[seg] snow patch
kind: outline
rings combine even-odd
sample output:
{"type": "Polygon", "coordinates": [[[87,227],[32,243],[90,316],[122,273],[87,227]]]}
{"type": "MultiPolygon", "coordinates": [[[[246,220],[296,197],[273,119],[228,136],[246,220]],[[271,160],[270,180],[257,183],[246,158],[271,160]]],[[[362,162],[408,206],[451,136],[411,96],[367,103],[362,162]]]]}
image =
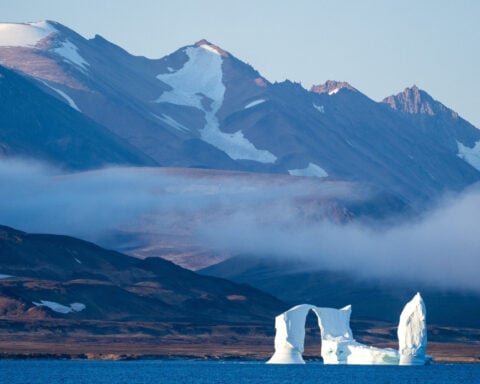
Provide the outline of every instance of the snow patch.
{"type": "Polygon", "coordinates": [[[221,52],[219,50],[212,46],[207,44],[201,44],[200,47],[210,52],[221,56],[221,52]]]}
{"type": "Polygon", "coordinates": [[[223,83],[222,58],[219,54],[212,55],[211,50],[205,47],[213,48],[207,45],[199,47],[188,47],[185,51],[189,59],[180,70],[170,73],[156,75],[158,79],[170,86],[173,90],[165,92],[155,101],[159,103],[163,102],[194,107],[204,111],[206,125],[199,131],[201,139],[225,152],[233,159],[251,160],[266,163],[272,163],[276,161],[276,157],[268,151],[258,149],[239,131],[232,134],[222,132],[219,128],[219,123],[216,115],[223,103],[224,99],[225,87],[223,83]],[[202,102],[206,98],[211,100],[211,104],[206,108],[202,102]]]}
{"type": "Polygon", "coordinates": [[[221,68],[222,60],[220,56],[210,54],[206,51],[197,47],[188,47],[185,51],[189,59],[182,68],[174,72],[159,75],[156,77],[174,89],[164,92],[155,102],[165,102],[180,105],[191,106],[203,110],[202,102],[203,96],[213,100],[212,109],[218,110],[223,102],[223,97],[225,90],[222,80],[222,73],[221,68]]]}
{"type": "Polygon", "coordinates": [[[52,301],[40,300],[40,302],[31,302],[36,306],[45,306],[58,313],[66,314],[74,312],[79,312],[85,309],[87,307],[82,303],[71,303],[70,305],[66,306],[52,301]]]}
{"type": "Polygon", "coordinates": [[[0,274],[0,279],[5,279],[10,278],[15,276],[4,274],[0,274]]]}
{"type": "Polygon", "coordinates": [[[41,40],[53,33],[58,32],[52,25],[45,21],[40,22],[24,23],[0,23],[0,46],[25,47],[32,48],[41,40]]]}
{"type": "Polygon", "coordinates": [[[293,176],[315,177],[323,178],[328,176],[328,174],[324,169],[313,163],[309,163],[307,167],[302,169],[294,169],[288,170],[288,173],[293,176]]]}
{"type": "Polygon", "coordinates": [[[186,127],[169,116],[165,114],[161,114],[161,116],[152,113],[152,115],[161,121],[170,126],[182,132],[189,132],[190,130],[186,127]]]}
{"type": "Polygon", "coordinates": [[[81,111],[76,104],[74,100],[63,91],[54,87],[46,82],[47,81],[40,80],[42,83],[59,94],[60,95],[66,100],[70,107],[80,112],[82,112],[81,111]]]}
{"type": "Polygon", "coordinates": [[[79,312],[85,309],[86,307],[86,305],[82,303],[72,303],[71,305],[70,303],[70,308],[75,312],[79,312]]]}
{"type": "Polygon", "coordinates": [[[324,114],[325,112],[325,110],[324,105],[320,105],[320,106],[314,103],[313,102],[313,107],[321,113],[324,114]]]}
{"type": "Polygon", "coordinates": [[[68,40],[62,42],[61,46],[53,49],[54,52],[61,56],[67,61],[72,63],[77,66],[84,71],[88,69],[89,64],[78,52],[78,47],[68,40]]]}
{"type": "Polygon", "coordinates": [[[332,95],[338,93],[341,88],[339,87],[337,88],[336,88],[328,92],[328,95],[332,95]]]}
{"type": "Polygon", "coordinates": [[[465,161],[473,167],[479,171],[480,171],[480,141],[476,142],[473,148],[468,147],[457,141],[458,151],[457,156],[465,161]]]}
{"type": "Polygon", "coordinates": [[[245,105],[244,109],[248,109],[260,104],[264,103],[267,100],[263,99],[257,99],[259,100],[255,100],[251,102],[246,105],[245,105]]]}
{"type": "Polygon", "coordinates": [[[74,257],[75,262],[79,263],[77,264],[82,264],[82,263],[79,259],[75,258],[74,257]]]}

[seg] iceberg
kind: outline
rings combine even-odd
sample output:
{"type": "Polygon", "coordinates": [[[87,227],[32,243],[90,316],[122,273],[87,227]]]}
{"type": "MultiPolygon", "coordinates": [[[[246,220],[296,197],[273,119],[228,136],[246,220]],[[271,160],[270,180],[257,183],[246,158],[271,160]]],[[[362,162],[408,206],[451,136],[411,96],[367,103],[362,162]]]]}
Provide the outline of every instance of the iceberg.
{"type": "Polygon", "coordinates": [[[317,317],[322,342],[321,355],[325,364],[406,365],[423,365],[430,360],[425,354],[427,342],[426,321],[426,311],[424,303],[418,292],[411,301],[406,304],[401,314],[398,329],[399,351],[389,348],[378,348],[359,343],[354,338],[350,327],[351,305],[339,309],[318,307],[308,304],[298,305],[275,317],[275,353],[266,363],[273,364],[304,364],[303,356],[306,318],[309,312],[313,311],[317,317]]]}
{"type": "Polygon", "coordinates": [[[424,302],[418,292],[411,301],[406,304],[401,314],[397,332],[399,343],[400,365],[421,365],[425,364],[426,359],[427,334],[426,321],[426,310],[424,302]]]}

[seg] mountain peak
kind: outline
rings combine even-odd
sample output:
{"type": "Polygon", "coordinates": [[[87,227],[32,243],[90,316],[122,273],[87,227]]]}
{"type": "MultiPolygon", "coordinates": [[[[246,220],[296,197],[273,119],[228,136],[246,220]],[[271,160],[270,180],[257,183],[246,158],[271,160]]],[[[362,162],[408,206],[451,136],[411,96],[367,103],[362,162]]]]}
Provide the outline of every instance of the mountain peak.
{"type": "Polygon", "coordinates": [[[342,89],[347,89],[355,91],[357,90],[347,82],[343,82],[332,80],[327,80],[324,84],[318,85],[313,85],[310,90],[311,92],[318,93],[327,93],[330,95],[332,95],[336,93],[342,89]]]}
{"type": "Polygon", "coordinates": [[[427,93],[419,88],[415,85],[405,88],[403,92],[385,98],[382,102],[389,104],[392,109],[412,114],[427,114],[433,116],[438,112],[439,106],[445,107],[440,103],[436,101],[427,93]]]}
{"type": "Polygon", "coordinates": [[[223,57],[229,57],[229,53],[218,46],[209,42],[209,41],[205,39],[201,39],[194,44],[195,46],[206,50],[212,53],[219,55],[223,57]]]}

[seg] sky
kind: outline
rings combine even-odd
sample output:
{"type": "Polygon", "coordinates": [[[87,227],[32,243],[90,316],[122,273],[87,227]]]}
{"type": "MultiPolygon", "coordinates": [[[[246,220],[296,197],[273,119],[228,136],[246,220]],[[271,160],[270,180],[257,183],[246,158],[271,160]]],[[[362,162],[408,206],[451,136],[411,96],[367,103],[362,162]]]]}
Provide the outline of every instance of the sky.
{"type": "Polygon", "coordinates": [[[288,79],[300,83],[305,87],[322,83],[329,79],[347,81],[371,98],[378,101],[415,84],[452,109],[476,126],[480,128],[480,22],[480,1],[472,0],[382,0],[245,0],[239,1],[209,0],[0,0],[0,21],[7,22],[35,21],[48,19],[60,22],[89,39],[98,34],[136,55],[159,58],[205,37],[254,67],[271,82],[288,79]]]}

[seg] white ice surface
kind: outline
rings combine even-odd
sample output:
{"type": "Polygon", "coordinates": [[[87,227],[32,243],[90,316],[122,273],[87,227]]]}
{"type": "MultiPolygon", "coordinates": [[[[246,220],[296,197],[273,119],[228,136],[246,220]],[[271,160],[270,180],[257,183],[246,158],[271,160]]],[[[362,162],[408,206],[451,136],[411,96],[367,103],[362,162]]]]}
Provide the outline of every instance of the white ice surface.
{"type": "Polygon", "coordinates": [[[34,47],[39,41],[53,33],[58,32],[52,25],[45,21],[40,22],[24,23],[0,23],[0,46],[30,47],[34,47]]]}
{"type": "Polygon", "coordinates": [[[399,352],[390,348],[377,348],[362,344],[352,339],[353,340],[339,340],[335,341],[331,340],[322,340],[321,352],[324,364],[344,364],[367,365],[398,365],[399,361],[399,352]]]}
{"type": "Polygon", "coordinates": [[[476,142],[473,148],[468,147],[457,141],[458,151],[457,155],[469,164],[476,169],[480,171],[480,141],[476,142]]]}
{"type": "Polygon", "coordinates": [[[309,311],[315,307],[307,304],[303,304],[294,307],[278,316],[275,319],[275,326],[276,330],[275,341],[275,353],[267,363],[272,364],[305,364],[302,355],[304,349],[305,327],[305,322],[309,311]]]}
{"type": "Polygon", "coordinates": [[[4,274],[0,274],[0,279],[4,279],[12,277],[13,277],[15,276],[4,274]]]}
{"type": "Polygon", "coordinates": [[[263,99],[257,99],[259,100],[255,100],[251,102],[246,105],[245,105],[244,109],[248,109],[260,104],[264,103],[267,100],[263,99]]]}
{"type": "Polygon", "coordinates": [[[68,40],[65,40],[60,47],[54,48],[52,51],[61,56],[67,61],[77,66],[84,71],[88,69],[89,63],[80,55],[78,51],[78,47],[68,40]]]}
{"type": "Polygon", "coordinates": [[[60,304],[56,302],[43,300],[40,300],[40,302],[31,302],[36,306],[45,306],[49,308],[58,313],[66,314],[74,312],[79,312],[85,309],[87,307],[82,303],[73,303],[68,306],[60,304]]]}
{"type": "Polygon", "coordinates": [[[63,91],[54,87],[46,82],[41,80],[40,80],[42,83],[59,94],[60,95],[66,100],[69,105],[69,106],[78,111],[81,112],[81,111],[77,105],[76,104],[74,100],[63,91]]]}
{"type": "Polygon", "coordinates": [[[324,364],[398,364],[398,352],[390,349],[385,350],[364,345],[355,341],[350,326],[351,307],[350,305],[340,309],[316,307],[313,310],[317,315],[321,334],[322,344],[321,352],[324,364]]]}
{"type": "Polygon", "coordinates": [[[309,163],[307,167],[306,168],[298,169],[294,169],[288,170],[288,173],[293,176],[315,177],[323,178],[328,176],[328,174],[324,169],[313,163],[309,163]]]}
{"type": "Polygon", "coordinates": [[[341,341],[354,340],[350,326],[351,306],[349,305],[341,309],[317,307],[312,310],[317,314],[319,327],[321,332],[322,343],[324,340],[337,341],[341,341]]]}
{"type": "Polygon", "coordinates": [[[323,114],[325,113],[325,110],[324,105],[320,105],[320,106],[314,103],[312,104],[314,108],[318,111],[323,114]]]}
{"type": "Polygon", "coordinates": [[[205,45],[205,47],[188,47],[185,52],[189,58],[182,68],[174,72],[158,75],[157,78],[172,87],[171,91],[165,92],[155,101],[195,107],[203,111],[205,115],[205,126],[199,131],[201,139],[222,150],[234,159],[252,160],[267,163],[272,163],[276,161],[276,157],[268,151],[257,149],[250,141],[246,139],[241,131],[233,133],[224,133],[219,128],[219,123],[216,115],[223,103],[224,99],[225,87],[222,80],[223,76],[222,67],[222,56],[215,50],[212,55],[212,47],[205,45]]]}
{"type": "Polygon", "coordinates": [[[399,342],[400,364],[403,365],[421,365],[425,364],[427,340],[426,315],[426,309],[422,298],[418,292],[411,301],[406,304],[401,314],[397,332],[399,342]]]}

